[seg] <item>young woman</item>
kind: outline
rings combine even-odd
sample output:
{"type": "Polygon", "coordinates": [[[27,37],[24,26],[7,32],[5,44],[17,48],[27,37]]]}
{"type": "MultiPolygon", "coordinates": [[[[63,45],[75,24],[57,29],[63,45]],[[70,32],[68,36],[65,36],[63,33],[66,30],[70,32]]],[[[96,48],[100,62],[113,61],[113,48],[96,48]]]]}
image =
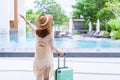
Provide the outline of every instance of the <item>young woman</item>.
{"type": "Polygon", "coordinates": [[[53,57],[53,51],[62,56],[63,54],[64,56],[64,53],[58,50],[54,45],[54,38],[52,32],[52,24],[53,16],[49,14],[43,14],[39,16],[38,19],[37,23],[37,27],[34,27],[30,22],[26,20],[24,16],[20,15],[20,17],[24,19],[25,21],[29,26],[35,36],[36,40],[36,48],[34,60],[33,66],[34,70],[37,80],[50,80],[51,76],[52,78],[54,73],[53,65],[54,67],[53,62],[54,64],[53,60],[54,62],[53,57]]]}

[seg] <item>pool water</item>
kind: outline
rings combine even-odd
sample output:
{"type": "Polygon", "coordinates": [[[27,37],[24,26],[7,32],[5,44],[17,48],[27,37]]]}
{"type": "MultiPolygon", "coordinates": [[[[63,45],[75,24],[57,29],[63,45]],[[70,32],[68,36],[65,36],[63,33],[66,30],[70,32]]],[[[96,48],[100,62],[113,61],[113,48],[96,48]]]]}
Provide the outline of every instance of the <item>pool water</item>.
{"type": "Polygon", "coordinates": [[[57,47],[61,48],[62,45],[62,48],[98,48],[96,47],[105,48],[120,48],[120,42],[117,42],[109,40],[78,40],[70,39],[66,40],[62,39],[60,40],[56,40],[55,43],[57,47]]]}
{"type": "MultiPolygon", "coordinates": [[[[79,39],[81,40],[76,39],[78,40],[74,39],[68,39],[70,38],[62,39],[59,38],[55,39],[55,46],[59,48],[98,48],[96,47],[103,48],[120,48],[120,41],[116,41],[105,39],[95,40],[95,39],[93,40],[89,39],[91,40],[82,39],[84,40],[79,39]]],[[[4,34],[0,34],[0,48],[34,48],[35,46],[35,40],[34,36],[30,34],[26,34],[26,36],[22,36],[25,34],[20,34],[20,35],[15,33],[11,33],[8,35],[4,34]]]]}
{"type": "Polygon", "coordinates": [[[88,40],[81,40],[67,39],[68,40],[64,39],[59,39],[61,40],[57,39],[55,41],[56,46],[60,48],[62,47],[63,48],[93,48],[97,47],[97,41],[96,41],[90,40],[92,41],[88,40]]]}

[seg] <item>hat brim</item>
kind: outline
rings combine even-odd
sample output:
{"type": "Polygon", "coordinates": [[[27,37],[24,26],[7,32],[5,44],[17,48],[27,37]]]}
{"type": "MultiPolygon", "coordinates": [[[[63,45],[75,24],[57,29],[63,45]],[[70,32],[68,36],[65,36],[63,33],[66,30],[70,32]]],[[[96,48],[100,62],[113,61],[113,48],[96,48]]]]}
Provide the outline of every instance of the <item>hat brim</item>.
{"type": "MultiPolygon", "coordinates": [[[[45,26],[41,26],[39,22],[38,21],[37,26],[40,30],[44,30],[51,27],[53,18],[54,17],[50,14],[44,14],[44,15],[48,17],[48,22],[45,26]]],[[[43,14],[39,16],[39,17],[43,15],[43,14]]],[[[38,19],[39,19],[39,18],[38,17],[38,19]]]]}

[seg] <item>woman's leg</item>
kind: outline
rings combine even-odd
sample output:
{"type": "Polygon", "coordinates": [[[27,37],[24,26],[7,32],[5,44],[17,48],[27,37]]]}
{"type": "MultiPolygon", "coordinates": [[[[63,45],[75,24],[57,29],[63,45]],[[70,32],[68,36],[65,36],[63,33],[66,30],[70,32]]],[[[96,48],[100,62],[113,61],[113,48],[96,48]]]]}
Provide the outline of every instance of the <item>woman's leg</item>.
{"type": "Polygon", "coordinates": [[[44,80],[49,80],[49,79],[50,67],[46,69],[45,68],[44,76],[44,80]]]}
{"type": "Polygon", "coordinates": [[[37,80],[43,80],[42,75],[37,75],[37,80]]]}
{"type": "Polygon", "coordinates": [[[49,78],[45,78],[47,79],[43,79],[45,80],[49,80],[49,78]]]}

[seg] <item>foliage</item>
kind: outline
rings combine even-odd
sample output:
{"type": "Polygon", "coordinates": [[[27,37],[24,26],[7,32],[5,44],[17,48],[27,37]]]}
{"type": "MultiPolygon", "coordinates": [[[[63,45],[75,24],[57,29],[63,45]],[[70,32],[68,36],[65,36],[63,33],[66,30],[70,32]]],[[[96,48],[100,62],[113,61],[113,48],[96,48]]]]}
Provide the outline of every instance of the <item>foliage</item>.
{"type": "Polygon", "coordinates": [[[35,7],[39,12],[40,10],[42,14],[43,13],[44,15],[44,13],[48,14],[52,14],[54,18],[53,23],[53,25],[59,25],[57,26],[65,24],[69,25],[68,24],[68,18],[65,14],[65,11],[61,8],[60,3],[59,5],[56,1],[55,3],[55,0],[35,0],[34,5],[35,3],[35,7]]]}
{"type": "Polygon", "coordinates": [[[106,4],[113,14],[114,14],[115,18],[116,18],[120,17],[120,0],[113,0],[111,1],[106,3],[106,4]]]}
{"type": "Polygon", "coordinates": [[[36,24],[37,19],[38,17],[41,12],[35,11],[35,12],[31,9],[30,9],[26,11],[26,15],[27,21],[28,19],[31,23],[36,24]]]}
{"type": "Polygon", "coordinates": [[[110,33],[107,31],[105,31],[103,35],[105,37],[109,35],[110,33]]]}
{"type": "Polygon", "coordinates": [[[80,35],[80,31],[77,31],[72,34],[74,35],[80,35]]]}
{"type": "Polygon", "coordinates": [[[108,25],[110,25],[112,31],[116,31],[114,35],[113,34],[112,39],[120,39],[120,18],[116,19],[111,19],[108,23],[108,25]]]}
{"type": "Polygon", "coordinates": [[[120,31],[116,31],[112,37],[110,38],[117,40],[115,39],[120,39],[120,31]]]}
{"type": "Polygon", "coordinates": [[[115,16],[112,20],[111,18],[110,21],[109,20],[108,24],[111,28],[111,31],[116,31],[112,37],[112,39],[120,39],[120,0],[113,0],[110,2],[106,3],[109,8],[114,15],[115,16]]]}
{"type": "Polygon", "coordinates": [[[99,11],[105,7],[105,3],[109,0],[78,0],[74,6],[73,7],[74,11],[73,9],[73,17],[80,18],[80,14],[81,15],[85,18],[85,24],[87,21],[87,25],[89,20],[90,20],[95,28],[95,26],[94,22],[95,24],[97,20],[99,17],[101,22],[101,17],[100,19],[101,15],[103,16],[105,16],[101,14],[104,14],[103,11],[105,12],[106,9],[105,9],[101,11],[99,11]]]}
{"type": "Polygon", "coordinates": [[[26,33],[29,33],[30,31],[29,27],[27,25],[26,27],[26,33]]]}
{"type": "MultiPolygon", "coordinates": [[[[36,25],[36,22],[38,17],[40,13],[41,12],[35,11],[34,11],[31,9],[30,9],[26,11],[26,16],[27,20],[31,22],[32,24],[36,25]]],[[[27,33],[30,32],[30,28],[29,30],[28,26],[26,26],[26,31],[27,33]]]]}
{"type": "Polygon", "coordinates": [[[106,7],[102,8],[102,9],[98,11],[97,15],[101,21],[101,25],[100,23],[101,26],[102,31],[103,30],[107,29],[105,28],[108,27],[106,23],[111,19],[115,17],[114,16],[113,14],[108,7],[106,7]]]}
{"type": "Polygon", "coordinates": [[[112,31],[116,30],[116,20],[115,19],[111,19],[108,23],[108,24],[111,28],[111,32],[112,31]]]}

